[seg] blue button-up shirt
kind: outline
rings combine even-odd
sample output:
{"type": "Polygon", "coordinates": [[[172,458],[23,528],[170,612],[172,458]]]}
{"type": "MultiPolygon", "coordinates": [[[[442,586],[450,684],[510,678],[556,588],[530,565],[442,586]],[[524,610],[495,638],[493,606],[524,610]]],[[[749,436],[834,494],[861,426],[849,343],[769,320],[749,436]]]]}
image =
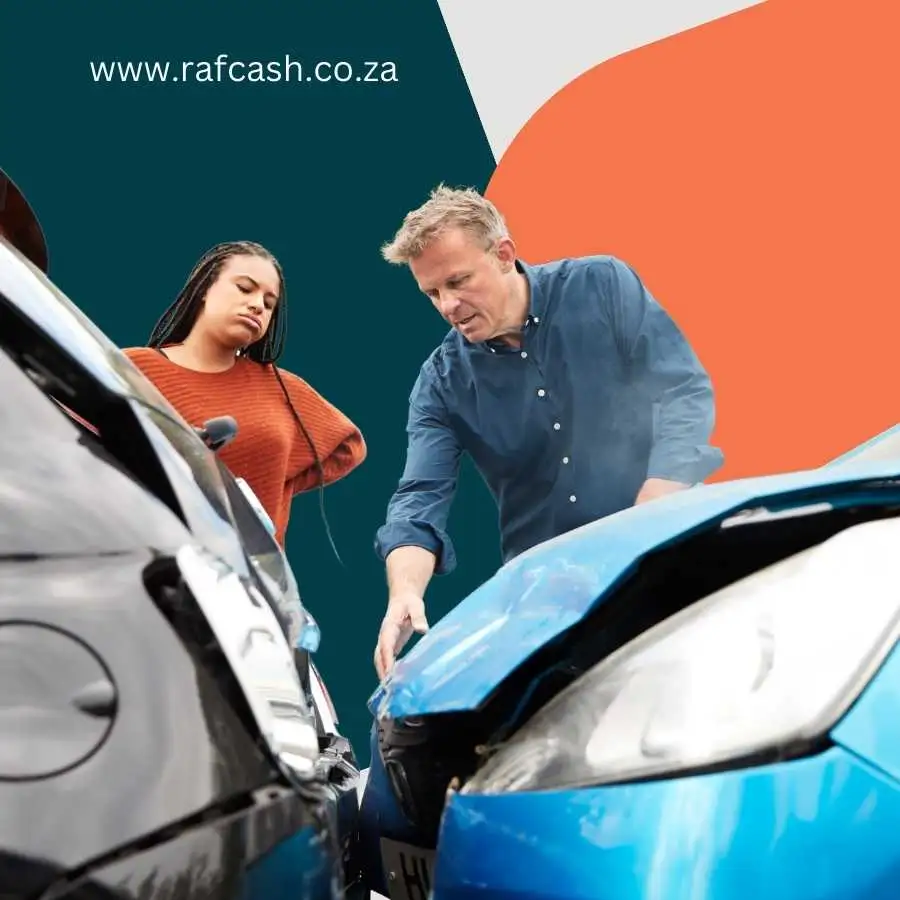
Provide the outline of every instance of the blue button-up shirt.
{"type": "Polygon", "coordinates": [[[714,401],[710,380],[682,333],[628,265],[610,256],[594,256],[531,266],[517,262],[530,287],[530,309],[519,349],[499,342],[471,343],[453,329],[422,366],[410,397],[407,459],[400,483],[388,506],[387,521],[378,531],[374,547],[382,559],[398,546],[415,545],[435,552],[437,574],[450,571],[456,563],[453,545],[445,529],[458,478],[461,455],[468,452],[498,504],[503,561],[543,541],[632,505],[645,479],[653,477],[693,484],[702,481],[723,464],[722,452],[708,443],[714,424],[714,401]]]}

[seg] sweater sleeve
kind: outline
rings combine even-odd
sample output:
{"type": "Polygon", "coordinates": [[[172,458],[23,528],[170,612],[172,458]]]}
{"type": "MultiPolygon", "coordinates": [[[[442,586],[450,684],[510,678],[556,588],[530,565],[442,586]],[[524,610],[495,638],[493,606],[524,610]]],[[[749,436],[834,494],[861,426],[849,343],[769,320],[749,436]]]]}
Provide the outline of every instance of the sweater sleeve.
{"type": "MultiPolygon", "coordinates": [[[[330,485],[343,478],[359,466],[367,457],[367,447],[361,431],[350,419],[299,377],[279,369],[294,407],[316,449],[324,474],[324,485],[330,485]]],[[[309,466],[291,480],[291,489],[295,495],[318,487],[321,478],[313,461],[309,466]]],[[[302,445],[306,442],[299,436],[302,445]]]]}

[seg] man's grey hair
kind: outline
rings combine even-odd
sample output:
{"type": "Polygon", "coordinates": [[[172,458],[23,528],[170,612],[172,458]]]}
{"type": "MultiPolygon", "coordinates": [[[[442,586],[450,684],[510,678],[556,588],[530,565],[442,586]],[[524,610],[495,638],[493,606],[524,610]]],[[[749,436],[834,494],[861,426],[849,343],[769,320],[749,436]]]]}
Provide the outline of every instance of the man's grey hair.
{"type": "Polygon", "coordinates": [[[509,236],[504,218],[492,203],[472,188],[456,189],[441,184],[431,192],[426,202],[406,215],[402,225],[391,241],[382,246],[383,258],[393,264],[407,264],[420,255],[433,240],[449,228],[461,228],[487,251],[498,241],[509,236]]]}

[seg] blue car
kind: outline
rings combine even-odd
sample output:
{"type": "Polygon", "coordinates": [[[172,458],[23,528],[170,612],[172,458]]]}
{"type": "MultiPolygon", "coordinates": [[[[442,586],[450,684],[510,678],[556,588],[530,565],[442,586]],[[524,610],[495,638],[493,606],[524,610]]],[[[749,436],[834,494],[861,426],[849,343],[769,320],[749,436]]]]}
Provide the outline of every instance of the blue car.
{"type": "Polygon", "coordinates": [[[895,427],[819,469],[698,487],[621,513],[540,545],[506,565],[429,631],[369,701],[374,718],[372,764],[362,808],[362,832],[372,889],[395,900],[586,898],[597,900],[889,899],[900,897],[900,650],[900,426],[895,427]]]}

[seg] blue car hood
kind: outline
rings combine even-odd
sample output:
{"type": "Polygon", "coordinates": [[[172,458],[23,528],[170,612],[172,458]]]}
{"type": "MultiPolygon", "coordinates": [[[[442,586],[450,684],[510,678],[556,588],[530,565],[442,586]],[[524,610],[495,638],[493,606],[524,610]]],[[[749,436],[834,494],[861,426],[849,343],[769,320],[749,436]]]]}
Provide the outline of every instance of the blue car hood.
{"type": "MultiPolygon", "coordinates": [[[[546,542],[513,559],[438,622],[396,666],[386,682],[370,697],[369,710],[380,719],[470,710],[478,707],[493,689],[540,648],[570,628],[606,599],[620,582],[630,574],[645,555],[709,527],[742,510],[764,506],[770,510],[816,502],[826,502],[844,486],[900,477],[900,452],[886,452],[887,443],[900,443],[899,425],[820,469],[705,485],[623,511],[546,542]]],[[[900,482],[884,492],[884,502],[897,502],[900,482]]]]}

